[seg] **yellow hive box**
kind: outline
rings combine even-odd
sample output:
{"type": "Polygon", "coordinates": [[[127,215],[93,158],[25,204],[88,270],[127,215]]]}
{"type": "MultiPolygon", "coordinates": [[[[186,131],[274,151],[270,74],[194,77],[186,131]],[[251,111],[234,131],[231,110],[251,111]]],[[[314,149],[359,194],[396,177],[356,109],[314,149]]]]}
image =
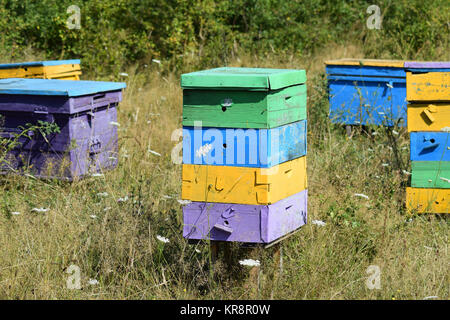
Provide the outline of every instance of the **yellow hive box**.
{"type": "Polygon", "coordinates": [[[406,72],[406,79],[407,101],[450,101],[450,72],[434,72],[418,73],[406,72]]]}
{"type": "Polygon", "coordinates": [[[441,131],[443,128],[450,127],[450,103],[439,103],[437,104],[412,104],[408,105],[407,109],[408,129],[409,132],[418,131],[441,131]]]}
{"type": "Polygon", "coordinates": [[[80,60],[58,60],[56,61],[46,61],[22,63],[6,64],[0,64],[0,79],[11,78],[34,78],[49,79],[72,80],[80,80],[81,71],[80,60]]]}
{"type": "Polygon", "coordinates": [[[245,167],[200,165],[184,164],[182,170],[182,199],[194,201],[211,202],[234,203],[258,205],[264,205],[274,203],[282,199],[295,194],[307,188],[306,161],[305,156],[275,166],[270,168],[257,168],[245,167]]]}
{"type": "Polygon", "coordinates": [[[408,212],[413,213],[413,212],[422,213],[450,213],[450,189],[440,189],[418,188],[414,188],[408,187],[406,191],[406,205],[408,212]]]}

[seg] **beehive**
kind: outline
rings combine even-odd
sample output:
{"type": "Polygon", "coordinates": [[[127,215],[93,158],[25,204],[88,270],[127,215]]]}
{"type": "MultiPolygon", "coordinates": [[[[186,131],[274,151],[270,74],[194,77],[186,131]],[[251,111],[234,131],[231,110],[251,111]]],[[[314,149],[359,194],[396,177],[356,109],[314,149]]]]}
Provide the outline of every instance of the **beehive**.
{"type": "Polygon", "coordinates": [[[0,79],[11,78],[34,78],[49,79],[72,80],[80,80],[81,71],[80,60],[55,60],[53,61],[47,61],[29,62],[6,64],[0,64],[0,79]]]}
{"type": "Polygon", "coordinates": [[[0,172],[5,173],[15,172],[20,173],[27,172],[39,177],[53,177],[71,180],[76,177],[80,177],[109,168],[115,167],[117,163],[117,106],[122,97],[122,91],[125,87],[125,83],[120,83],[93,81],[69,81],[37,79],[14,79],[0,79],[0,137],[7,139],[16,139],[18,143],[7,155],[0,165],[0,172]],[[50,123],[56,125],[60,132],[54,132],[44,136],[40,130],[32,131],[26,135],[19,135],[27,129],[27,125],[38,126],[43,123],[50,123]]]}
{"type": "Polygon", "coordinates": [[[182,75],[181,82],[183,90],[183,144],[182,199],[193,201],[183,208],[184,223],[183,236],[188,239],[210,239],[214,241],[234,241],[248,243],[270,243],[306,224],[307,212],[306,143],[306,75],[304,70],[265,69],[255,68],[219,68],[182,75]]]}
{"type": "Polygon", "coordinates": [[[411,188],[407,188],[406,203],[409,212],[428,213],[450,213],[450,105],[450,62],[406,62],[405,67],[407,72],[408,128],[410,135],[410,157],[412,169],[411,188]]]}
{"type": "Polygon", "coordinates": [[[329,92],[329,117],[333,123],[348,125],[375,125],[392,126],[396,124],[400,126],[406,126],[406,75],[403,61],[393,60],[358,59],[341,59],[325,61],[329,92]]]}

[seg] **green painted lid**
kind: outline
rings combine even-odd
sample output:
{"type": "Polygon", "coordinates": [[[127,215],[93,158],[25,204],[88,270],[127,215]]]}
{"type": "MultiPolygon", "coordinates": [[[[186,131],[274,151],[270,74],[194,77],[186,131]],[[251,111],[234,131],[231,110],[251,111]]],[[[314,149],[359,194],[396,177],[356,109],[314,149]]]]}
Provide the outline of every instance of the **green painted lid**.
{"type": "Polygon", "coordinates": [[[224,67],[215,69],[205,70],[181,75],[181,88],[232,88],[274,90],[294,85],[302,84],[306,82],[306,74],[305,70],[284,69],[256,68],[248,68],[224,67]]]}

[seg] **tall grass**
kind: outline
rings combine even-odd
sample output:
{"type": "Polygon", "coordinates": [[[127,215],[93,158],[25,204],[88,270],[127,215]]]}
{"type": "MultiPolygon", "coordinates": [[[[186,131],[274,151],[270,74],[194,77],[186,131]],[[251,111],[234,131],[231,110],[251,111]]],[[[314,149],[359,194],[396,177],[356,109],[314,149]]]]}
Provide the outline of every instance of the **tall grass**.
{"type": "MultiPolygon", "coordinates": [[[[372,127],[377,135],[356,134],[349,140],[343,128],[330,124],[327,117],[328,105],[323,61],[330,58],[363,56],[361,47],[330,45],[317,55],[301,59],[295,56],[267,56],[263,58],[241,55],[231,62],[231,66],[297,68],[306,68],[308,76],[308,179],[309,183],[308,224],[282,243],[283,271],[276,279],[273,258],[274,249],[257,251],[232,247],[233,263],[227,269],[221,258],[213,267],[209,263],[210,248],[203,245],[188,245],[182,237],[182,207],[179,202],[181,185],[181,166],[171,163],[171,152],[177,141],[171,141],[171,133],[181,126],[182,95],[177,74],[159,74],[157,68],[137,72],[135,67],[129,69],[124,99],[119,108],[119,167],[101,176],[70,183],[12,175],[0,178],[0,299],[248,299],[419,299],[429,296],[449,298],[448,246],[449,223],[446,217],[430,215],[411,216],[406,214],[404,203],[407,178],[393,169],[394,155],[384,128],[372,127]],[[237,259],[249,257],[261,259],[260,290],[249,278],[249,269],[238,264],[237,259]],[[371,265],[378,265],[381,271],[381,289],[370,290],[365,286],[366,270],[371,265]],[[82,289],[67,289],[67,268],[73,264],[80,268],[82,289]],[[31,210],[40,207],[51,209],[45,213],[38,213],[31,210]],[[170,242],[164,243],[156,239],[157,235],[167,237],[170,242]],[[312,220],[323,220],[326,226],[311,224],[312,220]],[[370,199],[358,197],[355,193],[366,194],[370,199]],[[98,284],[89,284],[90,279],[98,280],[98,284]],[[119,202],[126,195],[129,200],[119,202]]],[[[396,137],[401,158],[406,164],[409,155],[407,131],[403,129],[396,137]]]]}

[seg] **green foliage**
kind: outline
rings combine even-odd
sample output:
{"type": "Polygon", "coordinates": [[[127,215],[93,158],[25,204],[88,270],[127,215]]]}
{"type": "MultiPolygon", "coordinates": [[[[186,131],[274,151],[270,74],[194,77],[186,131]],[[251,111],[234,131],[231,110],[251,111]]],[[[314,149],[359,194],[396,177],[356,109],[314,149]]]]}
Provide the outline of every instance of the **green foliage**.
{"type": "Polygon", "coordinates": [[[241,51],[262,55],[266,53],[291,54],[309,56],[317,49],[325,46],[331,42],[344,43],[350,40],[364,46],[364,52],[367,56],[418,59],[436,59],[442,57],[448,47],[450,5],[446,0],[378,1],[383,17],[382,30],[370,30],[366,28],[367,8],[373,1],[354,0],[350,1],[314,0],[305,1],[257,0],[216,1],[210,0],[171,0],[167,1],[145,0],[98,0],[86,1],[60,0],[24,1],[2,0],[0,4],[0,51],[13,60],[23,59],[23,48],[32,48],[49,59],[59,59],[80,57],[83,61],[83,69],[93,71],[95,75],[113,78],[128,65],[137,63],[141,65],[152,63],[152,59],[164,60],[164,70],[173,69],[183,71],[214,65],[225,65],[241,51]],[[66,22],[71,14],[66,11],[71,4],[81,8],[81,29],[67,29],[66,22]]]}

